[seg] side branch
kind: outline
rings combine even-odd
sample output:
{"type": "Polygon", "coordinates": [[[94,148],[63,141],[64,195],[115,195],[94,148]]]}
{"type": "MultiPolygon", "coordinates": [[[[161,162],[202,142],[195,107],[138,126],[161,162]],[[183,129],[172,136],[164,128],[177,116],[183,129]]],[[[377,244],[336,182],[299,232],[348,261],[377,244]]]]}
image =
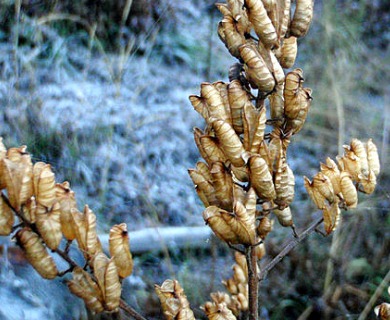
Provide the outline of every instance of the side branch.
{"type": "Polygon", "coordinates": [[[322,217],[312,224],[299,235],[295,238],[291,239],[277,256],[273,259],[266,265],[262,268],[259,274],[258,280],[259,282],[263,280],[267,277],[269,271],[275,267],[284,257],[300,243],[303,241],[316,230],[317,227],[323,222],[323,218],[322,217]]]}
{"type": "Polygon", "coordinates": [[[136,311],[127,304],[126,303],[123,299],[122,301],[121,299],[119,308],[128,315],[137,320],[148,320],[142,316],[136,311]]]}

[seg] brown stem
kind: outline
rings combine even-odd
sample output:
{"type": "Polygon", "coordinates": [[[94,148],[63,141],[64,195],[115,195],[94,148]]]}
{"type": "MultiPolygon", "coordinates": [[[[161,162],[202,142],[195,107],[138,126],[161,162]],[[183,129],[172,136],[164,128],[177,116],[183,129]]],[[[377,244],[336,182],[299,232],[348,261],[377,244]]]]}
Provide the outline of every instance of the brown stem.
{"type": "Polygon", "coordinates": [[[120,302],[120,306],[119,306],[121,310],[122,310],[128,315],[137,320],[148,320],[141,315],[135,310],[131,307],[123,300],[121,298],[120,302]]]}
{"type": "Polygon", "coordinates": [[[257,260],[256,251],[254,246],[250,246],[246,248],[246,258],[248,269],[248,287],[249,309],[249,320],[258,320],[258,291],[257,268],[257,260]]]}
{"type": "Polygon", "coordinates": [[[262,268],[261,269],[258,280],[259,282],[265,279],[269,271],[275,267],[284,257],[300,243],[304,240],[311,234],[315,231],[318,226],[323,222],[323,218],[322,217],[316,221],[312,224],[299,235],[295,237],[289,241],[278,255],[266,265],[262,268]]]}

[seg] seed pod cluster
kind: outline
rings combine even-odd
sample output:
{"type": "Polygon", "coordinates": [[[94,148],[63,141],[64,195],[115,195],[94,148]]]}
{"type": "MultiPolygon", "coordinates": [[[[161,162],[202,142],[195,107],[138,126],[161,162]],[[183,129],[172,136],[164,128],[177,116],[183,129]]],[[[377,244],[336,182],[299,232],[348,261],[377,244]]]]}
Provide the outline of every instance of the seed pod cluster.
{"type": "Polygon", "coordinates": [[[71,263],[71,267],[68,272],[72,270],[74,278],[68,282],[70,292],[83,299],[87,307],[94,313],[99,313],[105,311],[111,312],[117,310],[120,302],[121,286],[120,279],[130,275],[133,267],[126,224],[115,225],[111,230],[109,238],[111,259],[104,255],[96,230],[96,216],[86,204],[82,212],[78,211],[75,196],[68,182],[56,183],[55,176],[50,165],[43,162],[33,164],[25,146],[14,148],[6,149],[0,137],[0,189],[5,189],[7,193],[2,193],[0,199],[0,235],[8,235],[15,230],[16,243],[21,247],[27,260],[44,279],[53,279],[60,274],[49,250],[62,255],[67,255],[68,246],[73,239],[77,241],[79,249],[85,257],[86,267],[93,275],[71,263]],[[65,251],[60,248],[63,236],[68,240],[65,251]],[[19,225],[14,225],[17,217],[20,221],[19,225]]]}
{"type": "Polygon", "coordinates": [[[344,145],[344,155],[337,157],[338,164],[328,157],[325,164],[321,163],[321,171],[315,175],[311,182],[307,177],[304,177],[305,185],[306,190],[317,207],[323,212],[325,232],[329,234],[334,231],[340,218],[340,208],[346,209],[355,208],[358,202],[358,191],[369,194],[374,191],[376,184],[376,177],[380,171],[379,159],[377,149],[371,139],[364,143],[357,139],[353,139],[349,145],[344,145]]]}
{"type": "Polygon", "coordinates": [[[195,318],[183,289],[177,280],[165,280],[161,286],[155,285],[155,290],[160,300],[160,301],[165,319],[170,320],[176,319],[179,320],[195,320],[195,318]]]}

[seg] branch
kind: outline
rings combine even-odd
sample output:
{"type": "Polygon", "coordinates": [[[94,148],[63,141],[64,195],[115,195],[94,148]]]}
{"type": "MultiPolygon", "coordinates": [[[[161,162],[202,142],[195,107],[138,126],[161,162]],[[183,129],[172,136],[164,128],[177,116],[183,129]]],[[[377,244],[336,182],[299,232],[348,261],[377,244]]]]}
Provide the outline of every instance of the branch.
{"type": "Polygon", "coordinates": [[[121,299],[120,302],[120,306],[119,306],[121,310],[122,310],[128,315],[137,320],[148,320],[145,318],[136,311],[131,307],[128,305],[127,305],[125,301],[121,299]]]}
{"type": "Polygon", "coordinates": [[[248,270],[248,287],[249,309],[249,320],[258,320],[258,284],[256,275],[257,273],[257,258],[255,248],[254,246],[250,246],[246,248],[246,259],[248,270]]]}
{"type": "Polygon", "coordinates": [[[290,240],[278,255],[262,268],[259,274],[258,280],[259,282],[263,280],[267,277],[269,271],[275,267],[284,257],[300,243],[303,241],[316,230],[317,227],[323,222],[323,218],[322,217],[312,224],[298,236],[290,240]]]}

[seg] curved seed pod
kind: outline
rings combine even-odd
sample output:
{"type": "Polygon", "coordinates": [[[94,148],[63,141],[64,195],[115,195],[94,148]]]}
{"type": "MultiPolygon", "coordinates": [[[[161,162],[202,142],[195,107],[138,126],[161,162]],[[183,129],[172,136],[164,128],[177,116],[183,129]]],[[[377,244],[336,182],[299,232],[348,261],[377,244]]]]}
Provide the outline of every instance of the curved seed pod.
{"type": "Polygon", "coordinates": [[[287,134],[291,133],[292,135],[298,133],[302,128],[306,120],[307,116],[310,106],[312,98],[311,95],[313,91],[309,88],[304,88],[301,90],[298,89],[298,94],[297,99],[293,101],[300,104],[298,105],[291,104],[288,109],[291,111],[294,110],[299,110],[295,118],[291,118],[287,117],[287,121],[286,123],[285,130],[287,134]]]}
{"type": "Polygon", "coordinates": [[[278,84],[275,88],[275,89],[268,97],[270,105],[270,114],[272,122],[273,125],[277,127],[281,127],[283,123],[284,117],[284,96],[283,92],[284,86],[283,84],[278,84]]]}
{"type": "Polygon", "coordinates": [[[86,222],[85,215],[79,211],[78,212],[77,208],[73,208],[72,210],[71,208],[71,223],[74,227],[76,238],[80,251],[85,255],[87,250],[86,235],[87,230],[86,227],[86,222]]]}
{"type": "Polygon", "coordinates": [[[282,67],[280,63],[275,55],[272,51],[269,51],[272,65],[272,71],[276,84],[283,84],[285,79],[285,75],[282,67]]]}
{"type": "Polygon", "coordinates": [[[260,40],[267,48],[271,48],[273,46],[277,45],[277,34],[275,28],[267,14],[267,12],[261,0],[246,0],[245,2],[248,12],[248,19],[252,24],[254,29],[260,40]]]}
{"type": "Polygon", "coordinates": [[[72,273],[73,279],[67,282],[68,287],[71,292],[78,297],[84,300],[86,307],[93,313],[100,313],[104,311],[103,302],[103,298],[102,293],[97,284],[92,279],[88,273],[80,268],[81,267],[76,267],[72,273]]]}
{"type": "Polygon", "coordinates": [[[278,35],[279,33],[279,39],[283,39],[285,37],[288,27],[290,23],[290,16],[291,0],[284,0],[280,5],[280,21],[278,35]]]}
{"type": "MultiPolygon", "coordinates": [[[[311,184],[311,187],[314,192],[319,194],[330,203],[333,203],[335,200],[335,196],[332,184],[329,178],[321,172],[320,172],[315,175],[311,184]]],[[[323,209],[322,207],[318,205],[321,205],[321,203],[316,203],[317,205],[319,209],[323,209]]],[[[305,187],[306,185],[306,181],[308,181],[307,177],[305,180],[305,187]]],[[[315,203],[314,199],[313,200],[315,203]]]]}
{"type": "Polygon", "coordinates": [[[244,151],[245,151],[239,137],[235,132],[231,125],[226,122],[222,120],[212,120],[212,126],[219,141],[219,144],[223,152],[233,165],[237,167],[241,167],[245,164],[241,156],[244,151]]]}
{"type": "Polygon", "coordinates": [[[383,320],[389,320],[390,318],[390,304],[388,303],[383,303],[380,305],[375,307],[374,310],[375,313],[378,319],[383,320]]]}
{"type": "Polygon", "coordinates": [[[58,275],[58,271],[55,263],[52,257],[50,256],[45,247],[42,243],[40,237],[35,233],[26,227],[19,230],[16,235],[17,242],[23,250],[26,258],[33,267],[40,275],[42,277],[46,279],[54,279],[58,275]]]}
{"type": "Polygon", "coordinates": [[[375,175],[378,175],[380,171],[380,166],[379,157],[376,145],[372,142],[372,139],[369,139],[366,144],[367,155],[369,168],[373,171],[375,175]]]}
{"type": "Polygon", "coordinates": [[[227,114],[223,99],[220,92],[217,87],[213,84],[207,83],[205,82],[201,84],[201,95],[205,100],[208,106],[209,115],[209,119],[213,118],[229,122],[230,116],[231,115],[227,114]]]}
{"type": "Polygon", "coordinates": [[[244,137],[243,141],[244,149],[250,151],[255,133],[256,130],[258,126],[258,119],[259,113],[258,111],[252,103],[247,103],[244,107],[242,117],[243,115],[243,121],[244,137]]]}
{"type": "Polygon", "coordinates": [[[15,218],[13,212],[9,206],[4,200],[2,196],[0,196],[0,236],[8,236],[12,231],[13,226],[15,218]]]}
{"type": "Polygon", "coordinates": [[[211,175],[209,166],[206,163],[199,161],[196,164],[196,170],[208,181],[212,181],[212,175],[211,175]]]}
{"type": "Polygon", "coordinates": [[[361,165],[360,160],[356,155],[355,153],[349,150],[348,151],[348,146],[344,146],[344,152],[345,150],[344,156],[341,157],[337,156],[336,158],[338,162],[339,166],[341,170],[346,171],[351,175],[352,180],[359,182],[359,176],[361,172],[361,165]]]}
{"type": "Polygon", "coordinates": [[[212,163],[220,161],[224,163],[227,161],[227,157],[221,149],[217,138],[206,135],[205,135],[201,137],[200,138],[200,144],[205,155],[205,158],[204,158],[209,165],[211,167],[212,163]]]}
{"type": "Polygon", "coordinates": [[[276,194],[276,197],[274,201],[279,207],[280,210],[282,210],[289,205],[293,201],[295,192],[294,193],[295,180],[293,172],[287,164],[284,156],[280,156],[274,178],[274,182],[276,194]]]}
{"type": "Polygon", "coordinates": [[[86,244],[86,254],[87,260],[89,260],[95,256],[97,254],[103,252],[103,250],[99,239],[97,235],[96,228],[96,216],[93,212],[88,206],[89,205],[85,205],[84,210],[86,238],[85,242],[86,244]]]}
{"type": "Polygon", "coordinates": [[[273,212],[277,218],[280,225],[284,227],[289,227],[293,225],[294,224],[290,207],[287,207],[282,210],[276,209],[273,210],[273,212]]]}
{"type": "Polygon", "coordinates": [[[268,216],[264,216],[260,221],[260,222],[256,230],[257,231],[257,235],[262,239],[265,239],[268,234],[272,231],[273,227],[274,221],[268,218],[268,216]]]}
{"type": "Polygon", "coordinates": [[[71,190],[69,182],[66,181],[61,184],[56,184],[55,189],[56,198],[60,206],[60,210],[61,212],[60,217],[61,225],[61,229],[64,236],[67,240],[73,240],[77,237],[74,228],[73,219],[71,215],[71,210],[77,208],[77,205],[75,197],[74,191],[71,190]]]}
{"type": "Polygon", "coordinates": [[[233,278],[229,278],[231,279],[223,280],[222,283],[226,288],[228,292],[232,295],[237,295],[239,291],[238,289],[238,285],[236,283],[233,278]]]}
{"type": "Polygon", "coordinates": [[[188,172],[195,186],[197,192],[205,207],[207,207],[210,205],[215,205],[219,204],[219,202],[216,196],[216,191],[212,183],[212,181],[206,179],[201,173],[196,170],[192,169],[189,169],[188,172]]]}
{"type": "Polygon", "coordinates": [[[343,171],[340,175],[340,186],[341,192],[345,201],[345,205],[349,208],[354,208],[357,206],[358,200],[357,191],[354,185],[350,175],[348,172],[343,171]]]}
{"type": "Polygon", "coordinates": [[[226,294],[228,293],[217,291],[219,292],[214,292],[210,294],[210,296],[213,302],[218,305],[219,304],[223,303],[227,305],[228,309],[230,309],[233,313],[234,315],[238,315],[239,313],[238,304],[233,301],[229,294],[226,294]]]}
{"type": "Polygon", "coordinates": [[[240,167],[236,167],[232,165],[231,166],[231,172],[235,180],[236,179],[242,182],[248,182],[249,180],[249,174],[248,169],[246,166],[240,167]]]}
{"type": "Polygon", "coordinates": [[[236,202],[234,205],[234,212],[235,216],[227,214],[222,214],[222,216],[225,220],[230,226],[233,232],[237,234],[239,241],[239,243],[248,245],[252,245],[256,242],[255,223],[255,214],[249,214],[244,205],[240,202],[236,202]]]}
{"type": "Polygon", "coordinates": [[[23,214],[25,219],[30,223],[35,223],[36,221],[36,204],[35,197],[32,197],[28,200],[27,200],[23,208],[23,214]]]}
{"type": "Polygon", "coordinates": [[[276,195],[275,188],[272,180],[272,176],[269,170],[268,165],[265,160],[258,155],[254,155],[249,158],[248,163],[250,174],[250,179],[252,187],[254,188],[258,197],[264,200],[271,200],[275,199],[276,195]]]}
{"type": "Polygon", "coordinates": [[[60,217],[60,206],[58,202],[57,202],[49,209],[44,206],[37,204],[36,213],[36,226],[41,236],[45,243],[50,249],[55,250],[57,249],[61,241],[62,237],[60,217]]]}
{"type": "Polygon", "coordinates": [[[296,0],[296,8],[290,26],[290,35],[297,37],[302,37],[306,35],[310,26],[313,16],[313,4],[314,0],[296,0]]]}
{"type": "Polygon", "coordinates": [[[232,125],[231,109],[230,107],[228,95],[228,84],[222,81],[216,81],[218,82],[214,82],[213,85],[218,91],[222,99],[224,108],[225,109],[226,119],[225,121],[232,125]]]}
{"type": "Polygon", "coordinates": [[[284,39],[282,48],[281,49],[281,54],[280,63],[283,68],[290,68],[294,65],[297,54],[298,47],[297,46],[297,38],[292,36],[291,37],[284,39]]]}
{"type": "Polygon", "coordinates": [[[251,224],[255,224],[256,211],[257,199],[256,193],[254,189],[252,188],[250,188],[247,192],[245,198],[244,205],[247,212],[250,217],[251,220],[250,221],[251,224]]]}
{"type": "Polygon", "coordinates": [[[251,143],[250,148],[250,152],[255,153],[259,153],[259,149],[261,144],[264,140],[264,136],[266,125],[266,108],[262,108],[256,117],[257,118],[256,125],[253,135],[252,139],[250,139],[251,143]]]}
{"type": "Polygon", "coordinates": [[[331,182],[334,192],[335,195],[337,195],[341,192],[340,185],[340,172],[336,164],[332,159],[328,157],[326,160],[326,164],[321,163],[321,172],[329,178],[331,182]]]}
{"type": "MultiPolygon", "coordinates": [[[[261,243],[254,247],[255,253],[256,256],[258,260],[262,259],[266,254],[266,250],[265,245],[264,243],[261,243]]],[[[249,307],[248,306],[246,303],[245,306],[242,306],[243,310],[245,310],[249,307]]]]}
{"type": "Polygon", "coordinates": [[[215,195],[219,203],[219,207],[225,210],[231,211],[233,207],[233,203],[232,199],[233,195],[233,183],[232,176],[227,172],[223,163],[221,162],[216,162],[212,165],[211,172],[213,185],[215,189],[215,195]]]}
{"type": "Polygon", "coordinates": [[[225,15],[223,19],[220,24],[221,24],[221,32],[223,32],[223,41],[226,47],[231,55],[239,59],[240,55],[239,46],[244,44],[246,41],[244,34],[239,32],[237,24],[233,17],[229,15],[225,15]]]}
{"type": "MultiPolygon", "coordinates": [[[[261,56],[257,49],[252,43],[247,43],[239,47],[240,52],[241,56],[245,63],[244,65],[244,69],[248,80],[253,87],[254,88],[258,88],[260,91],[265,93],[270,92],[273,90],[276,84],[273,76],[271,72],[268,68],[264,60],[261,56]]],[[[261,2],[260,0],[257,1],[261,2]]]]}
{"type": "Polygon", "coordinates": [[[244,89],[240,81],[238,80],[233,80],[228,86],[228,97],[231,111],[232,123],[233,127],[237,134],[243,133],[243,121],[242,117],[243,109],[246,104],[250,103],[249,93],[244,89]]]}
{"type": "Polygon", "coordinates": [[[249,34],[251,29],[251,24],[248,18],[247,12],[245,7],[244,4],[244,0],[227,0],[227,3],[230,10],[231,14],[234,19],[236,23],[236,27],[239,33],[244,35],[245,34],[249,34]]]}
{"type": "Polygon", "coordinates": [[[229,4],[221,3],[216,3],[215,5],[220,12],[223,16],[232,15],[232,13],[228,5],[229,4]]]}
{"type": "Polygon", "coordinates": [[[303,75],[303,70],[298,68],[288,73],[285,78],[284,98],[285,100],[285,114],[288,118],[292,119],[296,118],[299,112],[301,102],[297,97],[301,98],[298,90],[302,87],[303,80],[304,82],[303,75]]]}
{"type": "Polygon", "coordinates": [[[208,156],[202,146],[200,140],[201,137],[204,136],[204,132],[200,129],[196,127],[195,126],[193,130],[194,136],[194,140],[197,147],[202,158],[208,163],[209,163],[210,159],[208,159],[208,156]]]}
{"type": "Polygon", "coordinates": [[[42,162],[36,162],[33,168],[34,182],[34,193],[36,200],[36,202],[50,209],[56,201],[55,188],[55,176],[51,169],[51,166],[42,162]]]}
{"type": "Polygon", "coordinates": [[[200,97],[196,95],[191,95],[190,94],[189,99],[195,111],[196,110],[207,122],[207,120],[209,117],[208,105],[207,104],[204,98],[200,97]]]}
{"type": "Polygon", "coordinates": [[[233,276],[233,280],[237,283],[246,283],[247,281],[247,277],[244,270],[238,265],[236,263],[232,268],[234,273],[233,276]]]}
{"type": "Polygon", "coordinates": [[[364,174],[359,175],[359,181],[363,189],[361,190],[359,188],[359,191],[363,191],[364,193],[369,194],[373,193],[375,189],[376,185],[376,175],[375,175],[373,170],[370,170],[368,174],[366,175],[362,175],[364,174]]]}
{"type": "Polygon", "coordinates": [[[115,225],[110,229],[109,242],[109,248],[110,254],[115,263],[118,271],[118,275],[122,278],[124,278],[132,274],[133,266],[133,261],[130,249],[129,241],[129,237],[126,223],[121,223],[123,224],[115,225]]]}
{"type": "Polygon", "coordinates": [[[369,169],[367,152],[363,142],[357,139],[353,139],[350,144],[349,148],[348,149],[352,151],[359,158],[361,167],[361,172],[364,176],[369,174],[369,169]]]}
{"type": "Polygon", "coordinates": [[[329,206],[325,206],[323,210],[324,225],[325,233],[328,235],[334,231],[339,223],[340,217],[341,217],[340,213],[340,209],[338,203],[338,201],[335,201],[334,203],[329,206]]]}
{"type": "Polygon", "coordinates": [[[201,308],[205,313],[209,320],[235,320],[237,319],[234,315],[230,309],[228,309],[226,304],[225,303],[217,304],[214,302],[206,302],[201,308]]]}

